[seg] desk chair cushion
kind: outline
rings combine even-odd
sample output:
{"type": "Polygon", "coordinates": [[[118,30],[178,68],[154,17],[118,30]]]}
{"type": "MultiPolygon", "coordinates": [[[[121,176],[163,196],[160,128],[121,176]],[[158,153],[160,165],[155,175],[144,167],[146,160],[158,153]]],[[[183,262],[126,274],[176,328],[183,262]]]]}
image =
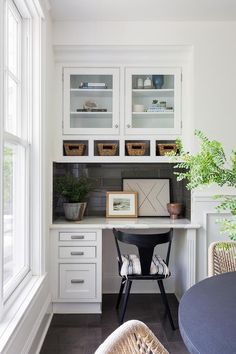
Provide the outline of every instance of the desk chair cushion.
{"type": "MultiPolygon", "coordinates": [[[[138,256],[134,254],[131,254],[127,255],[122,255],[122,264],[120,272],[120,275],[126,277],[129,275],[141,275],[141,267],[140,260],[138,256]]],[[[170,276],[170,272],[168,267],[160,256],[156,255],[153,255],[153,256],[150,268],[150,275],[156,275],[154,274],[163,275],[165,278],[170,276]]]]}

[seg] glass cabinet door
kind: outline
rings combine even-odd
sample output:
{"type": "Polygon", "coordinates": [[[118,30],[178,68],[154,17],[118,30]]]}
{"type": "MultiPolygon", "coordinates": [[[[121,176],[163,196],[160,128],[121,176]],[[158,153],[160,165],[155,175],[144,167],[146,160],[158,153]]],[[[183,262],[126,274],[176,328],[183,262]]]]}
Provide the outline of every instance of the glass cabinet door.
{"type": "Polygon", "coordinates": [[[126,134],[179,134],[181,126],[181,113],[180,109],[181,105],[181,70],[178,68],[164,68],[126,68],[126,86],[127,90],[126,95],[126,107],[125,128],[126,134]]]}
{"type": "Polygon", "coordinates": [[[64,134],[119,134],[119,69],[91,68],[64,68],[64,134]]]}

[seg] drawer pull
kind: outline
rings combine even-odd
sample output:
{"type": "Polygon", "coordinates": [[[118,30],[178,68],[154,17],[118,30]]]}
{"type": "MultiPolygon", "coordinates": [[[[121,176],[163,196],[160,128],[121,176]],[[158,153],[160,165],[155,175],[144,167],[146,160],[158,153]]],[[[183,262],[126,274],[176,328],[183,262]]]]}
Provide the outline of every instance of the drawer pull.
{"type": "Polygon", "coordinates": [[[71,279],[71,284],[83,284],[84,282],[84,280],[80,279],[71,279]]]}
{"type": "Polygon", "coordinates": [[[71,235],[71,239],[84,239],[84,235],[71,235]]]}
{"type": "Polygon", "coordinates": [[[84,255],[84,252],[71,252],[70,254],[73,256],[78,256],[76,255],[80,256],[84,255]]]}

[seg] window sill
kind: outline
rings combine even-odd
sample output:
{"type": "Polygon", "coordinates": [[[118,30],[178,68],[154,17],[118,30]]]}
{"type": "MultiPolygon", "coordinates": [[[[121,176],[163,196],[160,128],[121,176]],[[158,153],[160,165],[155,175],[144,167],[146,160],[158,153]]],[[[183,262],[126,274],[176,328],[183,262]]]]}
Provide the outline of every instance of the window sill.
{"type": "Polygon", "coordinates": [[[46,274],[42,276],[32,276],[30,280],[18,297],[9,309],[4,315],[1,320],[0,325],[0,353],[1,353],[11,337],[17,327],[18,326],[31,302],[42,285],[46,277],[46,274]]]}

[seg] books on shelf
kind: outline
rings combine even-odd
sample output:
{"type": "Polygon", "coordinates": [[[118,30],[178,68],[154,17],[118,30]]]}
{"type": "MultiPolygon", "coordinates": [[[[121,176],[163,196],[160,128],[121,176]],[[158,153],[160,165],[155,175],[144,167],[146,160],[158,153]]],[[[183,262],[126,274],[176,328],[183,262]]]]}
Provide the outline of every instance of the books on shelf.
{"type": "Polygon", "coordinates": [[[79,87],[79,88],[84,89],[107,89],[107,87],[106,83],[95,83],[85,82],[81,82],[80,86],[79,87]]]}

